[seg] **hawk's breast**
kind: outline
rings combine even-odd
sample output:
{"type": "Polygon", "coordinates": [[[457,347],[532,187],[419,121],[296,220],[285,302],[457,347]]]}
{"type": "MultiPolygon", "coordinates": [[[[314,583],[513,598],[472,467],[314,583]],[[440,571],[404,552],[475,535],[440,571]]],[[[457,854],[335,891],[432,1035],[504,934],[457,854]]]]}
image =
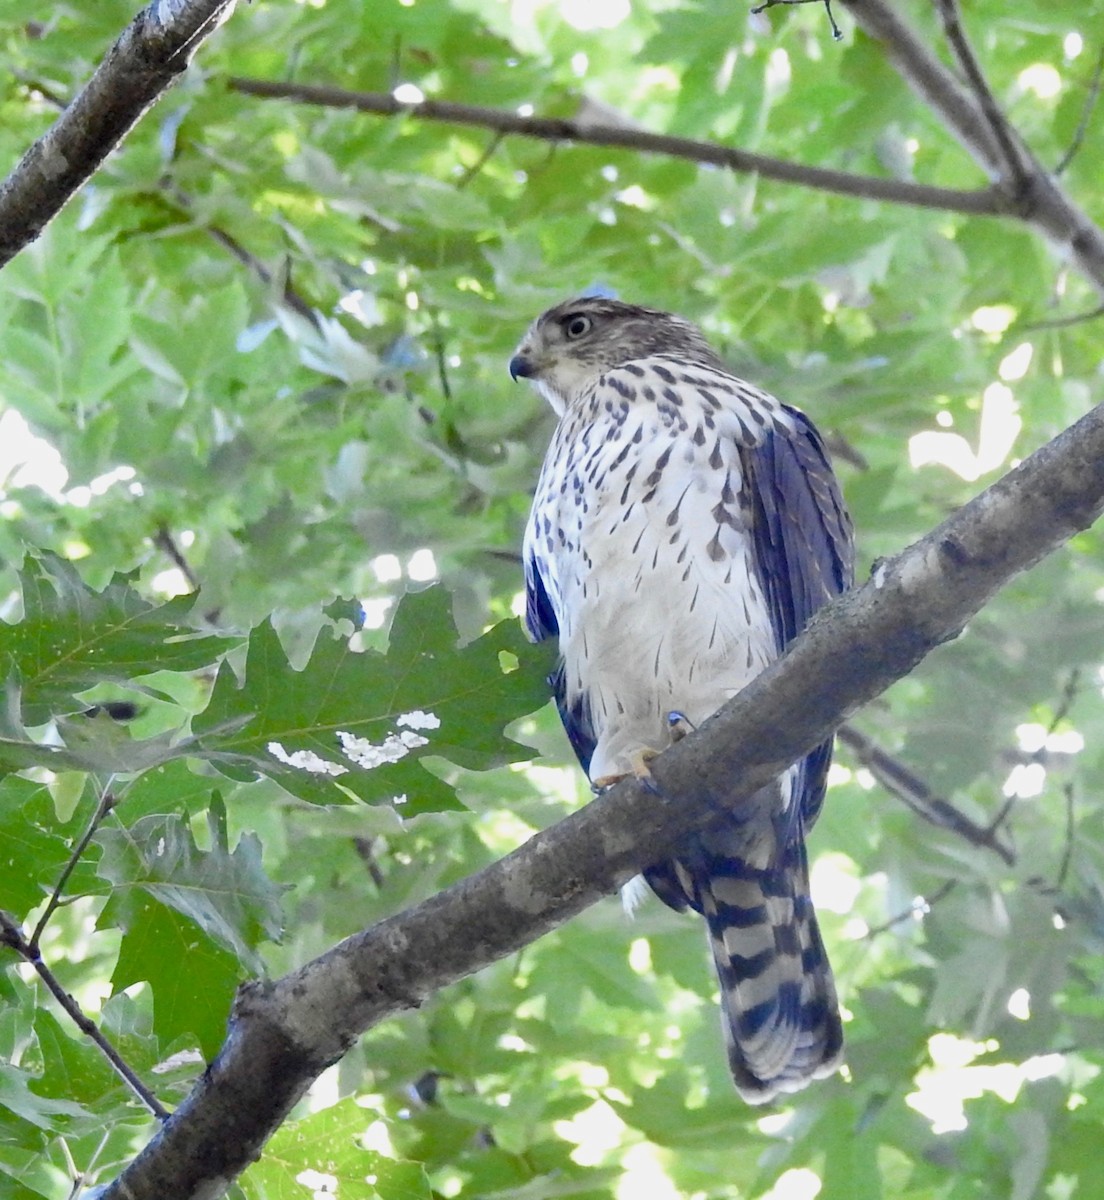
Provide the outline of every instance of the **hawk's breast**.
{"type": "Polygon", "coordinates": [[[589,768],[592,780],[627,772],[634,751],[663,748],[670,740],[667,713],[679,710],[696,726],[777,657],[778,645],[755,560],[740,449],[756,445],[767,427],[786,426],[787,416],[773,398],[710,367],[685,366],[659,356],[610,370],[568,405],[546,457],[526,536],[526,552],[535,558],[557,618],[568,705],[583,701],[598,742],[589,768]]]}

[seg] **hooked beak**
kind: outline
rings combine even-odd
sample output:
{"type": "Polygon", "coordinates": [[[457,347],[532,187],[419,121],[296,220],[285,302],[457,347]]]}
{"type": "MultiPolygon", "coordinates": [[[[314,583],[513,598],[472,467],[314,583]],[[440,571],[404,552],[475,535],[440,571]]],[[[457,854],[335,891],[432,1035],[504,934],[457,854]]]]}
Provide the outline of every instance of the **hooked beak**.
{"type": "Polygon", "coordinates": [[[509,362],[509,373],[515,382],[520,378],[532,378],[536,373],[537,369],[532,360],[519,353],[514,355],[509,362]]]}

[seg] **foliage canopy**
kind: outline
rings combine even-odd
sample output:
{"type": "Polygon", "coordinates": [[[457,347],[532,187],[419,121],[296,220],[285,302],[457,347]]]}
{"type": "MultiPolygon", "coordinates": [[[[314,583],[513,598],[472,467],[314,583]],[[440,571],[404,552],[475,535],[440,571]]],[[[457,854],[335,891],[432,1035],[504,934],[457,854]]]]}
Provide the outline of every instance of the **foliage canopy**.
{"type": "MultiPolygon", "coordinates": [[[[902,547],[1077,417],[1099,396],[1100,329],[1093,286],[1024,224],[767,181],[680,158],[247,95],[234,78],[292,81],[643,128],[863,175],[965,190],[986,186],[979,169],[843,10],[838,45],[818,4],[752,14],[729,0],[503,5],[496,0],[253,0],[206,42],[193,65],[47,231],[0,272],[0,672],[0,907],[39,949],[45,964],[167,1108],[179,1101],[221,1043],[234,990],[245,977],[280,973],[485,864],[587,798],[545,695],[546,653],[526,645],[516,622],[520,531],[553,416],[505,375],[508,354],[532,316],[568,294],[596,286],[694,318],[740,373],[808,410],[831,440],[858,531],[861,569],[902,547]],[[95,816],[92,841],[62,876],[95,816]]],[[[815,889],[847,1012],[848,1070],[767,1116],[738,1102],[727,1080],[702,938],[689,921],[650,905],[629,926],[613,901],[368,1035],[321,1081],[237,1186],[251,1200],[333,1191],[343,1196],[665,1197],[1090,1197],[1104,1192],[1104,821],[1095,800],[1104,783],[1104,547],[1095,528],[1006,589],[966,631],[857,719],[812,842],[815,889]]],[[[0,1193],[21,1200],[60,1194],[75,1171],[109,1180],[148,1138],[154,1122],[24,962],[0,949],[0,1193]]],[[[1104,123],[1094,112],[1104,2],[976,0],[965,14],[979,59],[1007,117],[1097,223],[1104,123]]],[[[119,0],[76,0],[30,22],[24,6],[0,0],[0,156],[12,165],[76,92],[136,8],[119,0]]],[[[898,7],[947,58],[936,7],[913,0],[898,7]]]]}

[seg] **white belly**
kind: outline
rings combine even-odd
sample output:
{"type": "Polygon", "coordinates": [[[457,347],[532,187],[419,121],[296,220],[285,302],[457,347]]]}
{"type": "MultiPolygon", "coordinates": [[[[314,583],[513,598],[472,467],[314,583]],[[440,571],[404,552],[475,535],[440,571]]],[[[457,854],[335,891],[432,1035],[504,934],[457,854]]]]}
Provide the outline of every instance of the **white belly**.
{"type": "Polygon", "coordinates": [[[714,414],[704,438],[699,415],[685,406],[667,422],[655,408],[639,406],[613,415],[592,412],[565,416],[539,485],[527,538],[527,549],[537,557],[559,624],[568,705],[584,697],[598,739],[589,774],[593,780],[629,772],[634,755],[645,749],[661,750],[671,742],[668,714],[676,710],[697,726],[778,656],[773,628],[756,572],[745,509],[741,508],[740,424],[726,428],[723,414],[714,414]]]}

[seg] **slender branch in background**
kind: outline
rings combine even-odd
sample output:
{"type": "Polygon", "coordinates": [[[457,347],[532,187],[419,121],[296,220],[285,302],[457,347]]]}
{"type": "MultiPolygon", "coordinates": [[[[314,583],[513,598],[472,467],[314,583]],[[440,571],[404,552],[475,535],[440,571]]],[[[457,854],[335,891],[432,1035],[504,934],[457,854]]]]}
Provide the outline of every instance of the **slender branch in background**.
{"type": "Polygon", "coordinates": [[[957,0],[936,0],[947,40],[976,98],[981,111],[1000,150],[1004,168],[1012,178],[1014,194],[1018,196],[1025,194],[1031,183],[1031,172],[1016,134],[1000,108],[989,86],[961,22],[957,0]]]}
{"type": "Polygon", "coordinates": [[[1020,797],[1018,792],[1012,791],[1004,800],[997,812],[988,825],[987,832],[990,836],[995,836],[996,832],[1004,824],[1020,797]]]}
{"type": "Polygon", "coordinates": [[[1083,675],[1083,669],[1079,666],[1071,669],[1047,729],[1047,736],[1054,734],[1058,728],[1067,718],[1072,707],[1080,692],[1083,675]]]}
{"type": "Polygon", "coordinates": [[[432,319],[433,343],[440,386],[444,398],[447,404],[451,405],[453,398],[452,388],[449,380],[445,339],[436,312],[433,312],[432,319]]]}
{"type": "Polygon", "coordinates": [[[1054,174],[1059,177],[1068,167],[1080,149],[1088,130],[1092,115],[1099,98],[1104,70],[1104,45],[1102,45],[1098,55],[1086,98],[1070,145],[1054,169],[1054,174]]]}
{"type": "Polygon", "coordinates": [[[456,185],[458,190],[464,189],[476,177],[498,149],[506,135],[500,131],[496,131],[486,147],[473,164],[466,169],[456,185]]]}
{"type": "Polygon", "coordinates": [[[1014,851],[995,836],[996,823],[988,828],[973,821],[948,801],[934,795],[928,785],[901,762],[879,746],[853,725],[845,724],[838,731],[839,740],[849,748],[858,760],[886,790],[922,819],[935,826],[955,833],[974,845],[988,849],[995,853],[1009,866],[1015,865],[1016,857],[1014,851]]]}
{"type": "Polygon", "coordinates": [[[1104,233],[1064,191],[1055,177],[1044,169],[1016,137],[1019,166],[1029,174],[1029,186],[1018,193],[1000,181],[1008,166],[988,116],[982,112],[975,96],[967,90],[904,20],[900,6],[885,0],[839,0],[867,35],[879,42],[891,64],[986,172],[997,175],[1002,211],[1019,216],[1025,223],[1066,249],[1075,266],[1104,293],[1104,233]]]}
{"type": "Polygon", "coordinates": [[[353,845],[358,855],[363,862],[377,890],[382,890],[385,883],[385,877],[375,857],[375,838],[371,837],[358,836],[353,838],[353,845]]]}
{"type": "Polygon", "coordinates": [[[142,1101],[154,1116],[163,1122],[170,1114],[123,1059],[115,1048],[98,1027],[83,1012],[73,997],[67,993],[51,970],[42,960],[38,947],[25,939],[19,926],[9,914],[0,910],[0,946],[6,945],[33,967],[44,984],[79,1029],[97,1045],[122,1079],[142,1101]]]}
{"type": "Polygon", "coordinates": [[[100,825],[116,804],[116,798],[111,791],[105,790],[98,801],[84,832],[74,847],[68,860],[56,883],[48,902],[34,929],[28,943],[31,949],[37,952],[40,946],[41,938],[47,924],[61,902],[61,897],[69,878],[100,825]]]}
{"type": "Polygon", "coordinates": [[[182,574],[193,592],[198,592],[201,586],[200,582],[166,525],[162,523],[158,527],[153,539],[154,545],[164,552],[182,574]]]}
{"type": "Polygon", "coordinates": [[[869,928],[863,939],[869,941],[905,922],[926,915],[937,904],[954,890],[958,883],[956,879],[948,879],[936,891],[929,896],[918,897],[905,909],[876,926],[869,928]]]}
{"type": "Polygon", "coordinates": [[[803,165],[713,143],[647,132],[632,127],[605,125],[563,118],[523,117],[512,111],[429,99],[415,104],[400,102],[389,94],[351,91],[339,88],[232,77],[226,81],[231,90],[263,99],[279,99],[388,116],[406,115],[416,119],[478,127],[553,143],[570,142],[656,154],[728,168],[733,171],[850,196],[978,215],[999,215],[1011,211],[997,191],[989,189],[966,190],[932,187],[901,180],[858,175],[843,171],[803,165]]]}
{"type": "Polygon", "coordinates": [[[0,186],[0,268],[35,239],[128,132],[132,126],[187,67],[192,53],[233,10],[233,0],[156,0],[132,20],[87,83],[49,129],[28,151],[0,186]]]}
{"type": "Polygon", "coordinates": [[[771,8],[782,6],[794,6],[812,3],[823,4],[829,21],[833,39],[837,41],[841,41],[843,36],[831,10],[831,0],[765,0],[765,2],[750,10],[753,15],[759,14],[771,8]]]}
{"type": "Polygon", "coordinates": [[[1015,326],[1016,331],[1035,331],[1064,328],[1097,319],[1104,315],[1104,303],[1090,310],[1062,317],[1026,322],[1015,326]]]}
{"type": "Polygon", "coordinates": [[[1072,861],[1076,828],[1075,809],[1075,793],[1072,781],[1067,781],[1062,788],[1065,801],[1066,823],[1063,853],[1054,887],[1057,892],[1064,887],[1072,861]]]}
{"type": "MultiPolygon", "coordinates": [[[[1045,766],[1050,760],[1050,753],[1046,744],[1049,737],[1066,718],[1078,694],[1082,672],[1078,666],[1070,672],[1041,745],[1034,751],[1021,756],[1020,762],[1026,764],[1039,763],[1045,766]]],[[[1007,820],[1020,797],[1020,793],[1014,789],[1007,797],[988,827],[988,832],[993,835],[1007,820]]]]}
{"type": "MultiPolygon", "coordinates": [[[[229,233],[216,226],[202,223],[199,227],[241,263],[254,273],[266,286],[272,287],[276,281],[274,274],[263,262],[249,251],[229,233]]],[[[289,279],[285,279],[281,288],[281,299],[290,308],[317,328],[319,321],[318,311],[298,294],[292,286],[289,279]]],[[[168,178],[161,183],[162,190],[184,213],[190,214],[193,204],[191,197],[178,189],[168,178]]]]}
{"type": "Polygon", "coordinates": [[[825,443],[833,459],[846,462],[860,471],[866,471],[870,469],[870,464],[866,457],[844,437],[836,431],[829,431],[823,435],[825,443]]]}

